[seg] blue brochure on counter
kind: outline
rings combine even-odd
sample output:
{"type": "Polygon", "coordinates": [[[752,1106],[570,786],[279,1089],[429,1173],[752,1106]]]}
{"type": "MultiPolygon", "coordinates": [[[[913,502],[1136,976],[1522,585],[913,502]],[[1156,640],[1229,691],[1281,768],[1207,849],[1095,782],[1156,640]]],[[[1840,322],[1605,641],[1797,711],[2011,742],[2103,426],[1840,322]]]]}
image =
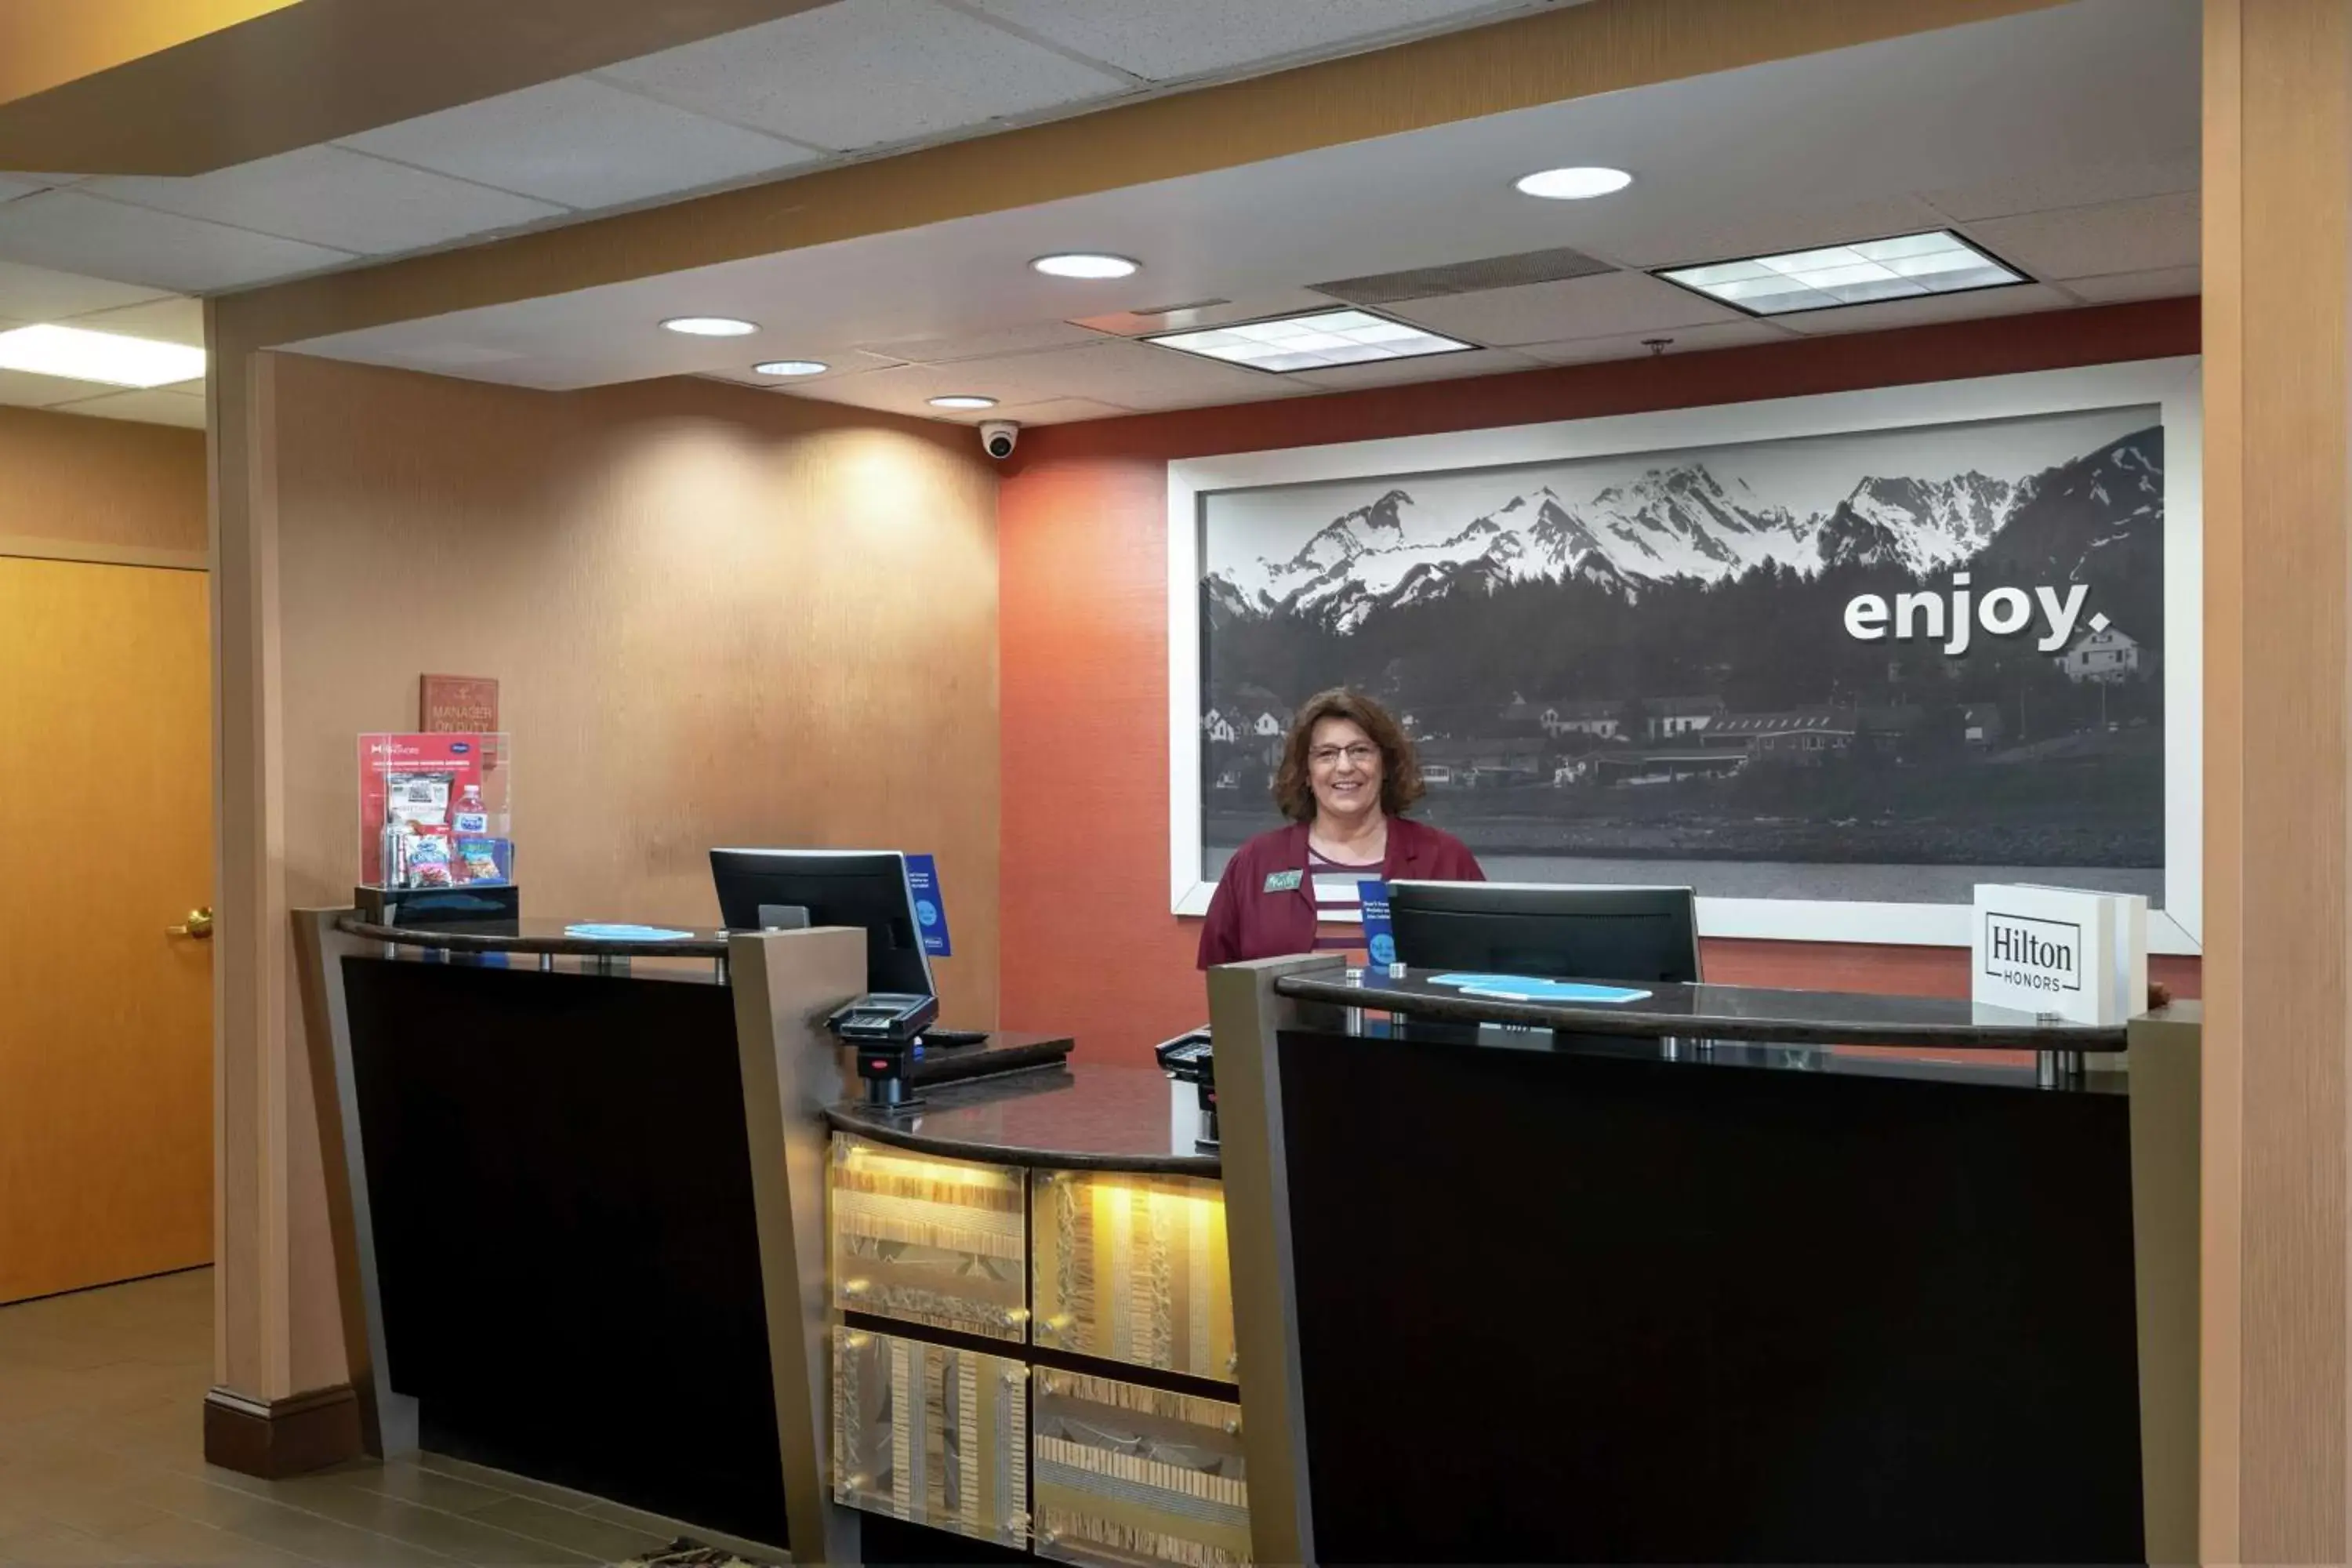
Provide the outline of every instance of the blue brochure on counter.
{"type": "Polygon", "coordinates": [[[695,934],[690,931],[661,928],[640,924],[584,922],[566,926],[564,935],[582,940],[647,942],[688,940],[695,934]]]}
{"type": "Polygon", "coordinates": [[[1651,997],[1652,991],[1521,976],[1471,973],[1449,973],[1433,977],[1432,983],[1460,987],[1465,994],[1494,999],[1570,1004],[1623,1005],[1651,997]]]}
{"type": "Polygon", "coordinates": [[[917,921],[926,955],[932,958],[951,957],[951,949],[934,856],[909,854],[904,857],[917,921]]]}
{"type": "Polygon", "coordinates": [[[1384,880],[1362,879],[1359,884],[1362,926],[1370,960],[1374,966],[1385,968],[1398,962],[1391,921],[1389,887],[1384,880]]]}

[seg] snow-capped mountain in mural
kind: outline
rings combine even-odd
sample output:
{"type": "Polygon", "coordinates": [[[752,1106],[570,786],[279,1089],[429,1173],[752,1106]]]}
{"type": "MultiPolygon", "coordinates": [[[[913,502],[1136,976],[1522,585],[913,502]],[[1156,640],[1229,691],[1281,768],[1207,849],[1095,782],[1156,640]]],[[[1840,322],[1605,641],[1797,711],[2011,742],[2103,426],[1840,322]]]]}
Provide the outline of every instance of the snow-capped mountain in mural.
{"type": "Polygon", "coordinates": [[[2013,519],[2028,519],[2035,535],[2065,536],[2080,563],[2092,549],[2121,543],[2136,520],[2161,519],[2161,431],[2150,427],[2071,462],[2013,482],[1972,470],[1944,478],[1866,474],[1833,507],[1801,516],[1757,494],[1744,479],[1725,484],[1703,459],[1667,464],[1575,501],[1549,483],[1532,489],[1454,530],[1419,514],[1412,492],[1398,487],[1330,521],[1293,554],[1211,572],[1203,581],[1211,604],[1232,615],[1304,616],[1341,630],[1352,630],[1375,610],[1519,581],[1584,582],[1637,598],[1644,586],[1678,578],[1711,583],[1739,578],[1769,563],[1808,577],[1834,565],[1887,566],[1922,578],[1958,567],[1992,550],[2017,554],[2026,540],[2004,538],[2013,519]]]}

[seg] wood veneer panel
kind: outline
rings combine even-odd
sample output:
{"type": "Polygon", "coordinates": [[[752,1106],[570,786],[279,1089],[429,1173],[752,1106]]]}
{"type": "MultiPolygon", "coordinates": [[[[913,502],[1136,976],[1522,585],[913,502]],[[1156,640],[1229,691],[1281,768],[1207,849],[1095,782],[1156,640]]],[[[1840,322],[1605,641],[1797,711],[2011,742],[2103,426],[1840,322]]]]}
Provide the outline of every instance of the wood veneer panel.
{"type": "MultiPolygon", "coordinates": [[[[516,747],[518,868],[528,908],[549,916],[717,923],[707,852],[719,844],[903,847],[937,853],[956,951],[938,966],[948,1018],[986,1028],[996,1023],[998,812],[994,475],[965,431],[688,380],[572,395],[538,393],[288,356],[265,356],[275,384],[276,655],[282,879],[267,896],[303,906],[347,900],[352,877],[352,737],[413,722],[419,669],[455,668],[496,677],[516,747]]],[[[279,1066],[252,1060],[244,1071],[283,1074],[286,1377],[298,1388],[343,1377],[305,1057],[297,1040],[279,1066]]],[[[300,1017],[279,956],[254,1004],[277,1021],[300,1017]]],[[[257,1312],[238,1331],[268,1331],[257,1312]]]]}
{"type": "Polygon", "coordinates": [[[2352,603],[2346,433],[2352,405],[2347,300],[2352,235],[2352,21],[2338,0],[2208,0],[2205,177],[2208,321],[2208,903],[2206,1551],[2210,1561],[2343,1562],[2347,1542],[2347,1050],[2352,985],[2347,984],[2347,810],[2352,810],[2352,603]]]}
{"type": "Polygon", "coordinates": [[[208,944],[164,931],[210,898],[205,578],[188,572],[0,558],[0,799],[6,802],[0,868],[0,1302],[203,1264],[211,1255],[208,944]]]}
{"type": "Polygon", "coordinates": [[[176,565],[206,549],[205,438],[202,431],[33,409],[0,407],[0,552],[69,556],[93,550],[173,552],[176,565]]]}

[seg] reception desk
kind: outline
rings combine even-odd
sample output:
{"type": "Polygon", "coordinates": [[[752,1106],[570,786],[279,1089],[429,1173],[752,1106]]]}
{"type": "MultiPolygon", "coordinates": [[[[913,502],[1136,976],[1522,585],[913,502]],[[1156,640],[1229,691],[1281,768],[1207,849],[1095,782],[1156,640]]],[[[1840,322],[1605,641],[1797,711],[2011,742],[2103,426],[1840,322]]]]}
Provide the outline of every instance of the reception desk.
{"type": "Polygon", "coordinates": [[[819,1020],[860,986],[863,938],[837,931],[714,937],[693,978],[425,963],[434,933],[362,931],[338,910],[302,916],[340,1184],[334,1213],[374,1443],[438,1445],[792,1549],[795,1562],[1043,1559],[1076,1563],[1667,1561],[2133,1561],[2167,1553],[2194,1520],[2195,1029],[2074,1031],[1948,1002],[1673,986],[1625,1010],[1481,1002],[1420,980],[1351,982],[1327,958],[1233,966],[1210,976],[1223,1142],[1202,1146],[1190,1090],[1149,1069],[1085,1060],[918,1086],[911,1114],[863,1106],[819,1020]],[[394,984],[478,1020],[407,1033],[362,1021],[394,984]],[[650,1421],[660,1442],[619,1442],[597,1468],[554,1439],[567,1420],[605,1443],[650,1421]],[[530,1215],[531,1261],[485,1256],[530,1215]]]}

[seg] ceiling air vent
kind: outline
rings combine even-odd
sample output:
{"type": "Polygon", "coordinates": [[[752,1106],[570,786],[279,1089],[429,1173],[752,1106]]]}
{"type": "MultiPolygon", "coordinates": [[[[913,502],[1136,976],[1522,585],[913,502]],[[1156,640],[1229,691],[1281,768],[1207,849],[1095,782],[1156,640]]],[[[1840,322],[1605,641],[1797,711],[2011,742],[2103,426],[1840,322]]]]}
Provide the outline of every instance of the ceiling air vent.
{"type": "Polygon", "coordinates": [[[1379,305],[1440,296],[1474,293],[1498,289],[1590,276],[1618,270],[1613,266],[1566,247],[1438,267],[1308,284],[1310,289],[1355,305],[1379,305]]]}

